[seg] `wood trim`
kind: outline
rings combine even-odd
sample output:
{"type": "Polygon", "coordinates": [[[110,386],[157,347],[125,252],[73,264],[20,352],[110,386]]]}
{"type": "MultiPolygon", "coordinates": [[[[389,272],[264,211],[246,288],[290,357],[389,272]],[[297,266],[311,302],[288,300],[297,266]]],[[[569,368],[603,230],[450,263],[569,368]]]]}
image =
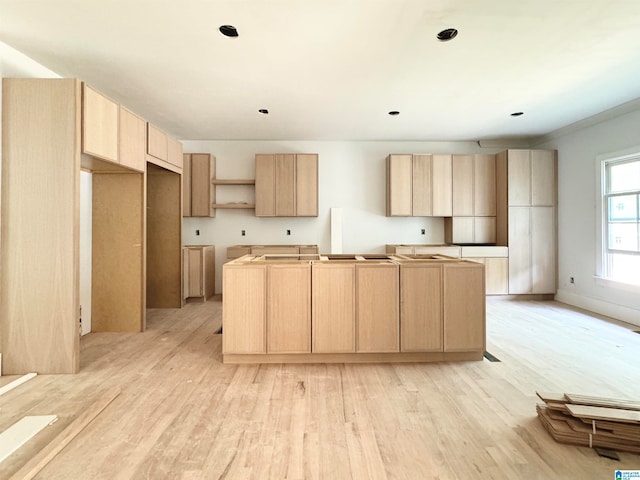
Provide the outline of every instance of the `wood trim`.
{"type": "Polygon", "coordinates": [[[394,352],[386,353],[358,353],[324,354],[317,353],[305,354],[223,354],[223,364],[256,364],[291,363],[391,363],[414,362],[447,362],[470,361],[482,361],[484,352],[479,350],[471,352],[427,352],[421,353],[415,352],[398,353],[394,352]]]}
{"type": "Polygon", "coordinates": [[[148,154],[147,153],[146,158],[147,162],[175,173],[182,174],[183,169],[173,164],[148,154]]]}

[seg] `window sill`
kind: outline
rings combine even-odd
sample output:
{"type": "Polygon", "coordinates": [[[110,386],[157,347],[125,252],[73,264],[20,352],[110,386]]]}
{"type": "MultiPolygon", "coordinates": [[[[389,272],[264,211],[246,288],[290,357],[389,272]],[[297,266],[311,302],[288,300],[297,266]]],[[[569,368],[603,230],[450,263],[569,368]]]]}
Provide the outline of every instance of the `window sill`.
{"type": "Polygon", "coordinates": [[[599,286],[621,290],[640,294],[640,285],[633,284],[617,281],[604,277],[594,276],[595,284],[599,286]]]}

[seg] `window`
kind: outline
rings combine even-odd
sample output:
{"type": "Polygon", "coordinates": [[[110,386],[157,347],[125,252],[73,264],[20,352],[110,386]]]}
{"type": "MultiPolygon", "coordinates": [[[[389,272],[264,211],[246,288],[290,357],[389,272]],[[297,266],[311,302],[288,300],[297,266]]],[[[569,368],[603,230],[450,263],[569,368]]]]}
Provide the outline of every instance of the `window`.
{"type": "Polygon", "coordinates": [[[612,280],[625,283],[640,284],[640,152],[634,156],[620,157],[603,161],[603,196],[602,200],[604,229],[603,234],[603,243],[602,276],[612,280]]]}

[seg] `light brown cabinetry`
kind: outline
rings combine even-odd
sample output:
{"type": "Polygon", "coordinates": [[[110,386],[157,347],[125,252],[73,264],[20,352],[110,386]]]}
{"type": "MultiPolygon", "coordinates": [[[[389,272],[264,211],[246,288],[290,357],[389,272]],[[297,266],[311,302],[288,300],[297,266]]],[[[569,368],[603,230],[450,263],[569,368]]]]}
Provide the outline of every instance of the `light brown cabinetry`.
{"type": "Polygon", "coordinates": [[[461,248],[461,254],[462,258],[485,264],[485,289],[487,295],[508,294],[509,273],[508,270],[509,261],[508,254],[508,248],[503,246],[467,246],[461,248]]]}
{"type": "Polygon", "coordinates": [[[483,244],[496,242],[496,217],[446,217],[444,222],[445,236],[445,242],[449,243],[466,244],[483,244]]]}
{"type": "Polygon", "coordinates": [[[183,159],[182,144],[151,123],[147,123],[147,153],[158,166],[165,167],[164,161],[181,171],[183,167],[183,159]]]}
{"type": "Polygon", "coordinates": [[[557,261],[556,194],[556,159],[554,151],[540,150],[508,150],[497,155],[498,201],[498,243],[509,245],[509,294],[552,294],[556,292],[557,261]]]}
{"type": "Polygon", "coordinates": [[[256,154],[255,159],[256,177],[255,181],[256,195],[256,216],[281,216],[285,217],[302,216],[318,216],[318,154],[256,154]]]}
{"type": "Polygon", "coordinates": [[[96,157],[118,163],[118,124],[119,106],[115,103],[87,85],[83,83],[82,116],[82,149],[83,153],[96,157]]]}
{"type": "Polygon", "coordinates": [[[401,351],[407,352],[443,351],[442,281],[442,264],[415,263],[413,264],[404,264],[400,266],[400,297],[401,351]]]}
{"type": "Polygon", "coordinates": [[[233,246],[227,247],[227,259],[230,260],[246,255],[251,254],[257,256],[268,254],[318,254],[318,245],[235,245],[233,246]]]}
{"type": "Polygon", "coordinates": [[[223,288],[225,292],[223,296],[223,353],[228,354],[266,354],[266,315],[267,269],[266,265],[236,265],[224,264],[223,269],[223,288]]]}
{"type": "Polygon", "coordinates": [[[450,257],[459,258],[461,255],[461,247],[454,245],[408,245],[386,244],[386,254],[409,255],[445,255],[450,257]]]}
{"type": "Polygon", "coordinates": [[[483,269],[472,263],[464,264],[443,264],[443,282],[444,352],[483,351],[485,347],[485,300],[484,273],[483,269]]]}
{"type": "Polygon", "coordinates": [[[399,352],[399,288],[398,265],[391,263],[378,263],[356,264],[356,300],[357,332],[357,352],[399,352]]]}
{"type": "Polygon", "coordinates": [[[291,264],[267,265],[267,300],[266,304],[267,316],[267,353],[311,353],[311,267],[309,263],[293,263],[291,264]]]}
{"type": "Polygon", "coordinates": [[[392,154],[386,158],[387,172],[387,216],[430,216],[441,217],[452,216],[452,156],[439,154],[430,155],[392,154]]]}
{"type": "Polygon", "coordinates": [[[207,246],[186,246],[184,249],[185,253],[183,266],[184,278],[184,298],[198,298],[205,301],[213,296],[215,292],[215,247],[211,245],[207,246]]]}
{"type": "Polygon", "coordinates": [[[120,105],[119,110],[119,153],[118,158],[120,164],[127,167],[140,172],[144,172],[146,164],[146,121],[120,105]]]}
{"type": "Polygon", "coordinates": [[[355,353],[355,264],[317,263],[312,266],[312,353],[355,353]]]}
{"type": "Polygon", "coordinates": [[[215,217],[215,210],[213,206],[215,203],[215,188],[212,182],[215,177],[215,157],[209,154],[201,153],[183,154],[183,217],[215,217]]]}

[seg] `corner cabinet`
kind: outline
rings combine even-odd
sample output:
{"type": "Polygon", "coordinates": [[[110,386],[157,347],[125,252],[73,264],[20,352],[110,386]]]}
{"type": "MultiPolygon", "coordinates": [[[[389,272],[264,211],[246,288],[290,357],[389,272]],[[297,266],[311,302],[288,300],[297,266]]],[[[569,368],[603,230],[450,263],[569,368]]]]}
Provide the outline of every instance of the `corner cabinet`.
{"type": "Polygon", "coordinates": [[[273,217],[318,216],[318,154],[257,154],[255,158],[255,181],[256,199],[255,208],[256,216],[273,217]]]}

